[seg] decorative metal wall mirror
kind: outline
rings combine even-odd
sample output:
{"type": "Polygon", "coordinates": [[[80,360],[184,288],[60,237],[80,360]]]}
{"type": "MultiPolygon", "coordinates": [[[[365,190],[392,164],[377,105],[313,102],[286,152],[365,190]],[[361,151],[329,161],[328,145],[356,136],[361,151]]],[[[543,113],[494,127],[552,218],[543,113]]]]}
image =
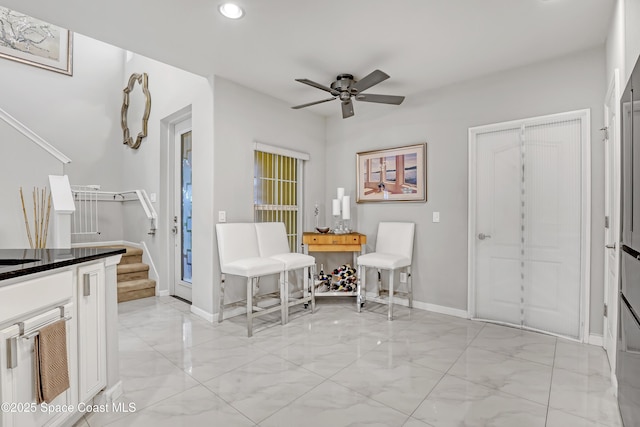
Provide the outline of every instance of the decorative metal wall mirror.
{"type": "Polygon", "coordinates": [[[121,112],[121,124],[124,138],[123,143],[134,149],[139,148],[143,138],[147,137],[147,126],[150,113],[151,103],[151,99],[148,87],[148,75],[145,73],[139,74],[135,73],[130,76],[127,87],[123,90],[124,96],[121,112]],[[133,110],[131,113],[133,119],[132,123],[138,123],[140,116],[140,111],[143,111],[141,118],[141,123],[142,127],[135,140],[130,136],[130,132],[128,122],[129,107],[131,105],[133,110]],[[133,91],[136,81],[140,84],[144,98],[144,111],[141,107],[141,102],[133,91]]]}

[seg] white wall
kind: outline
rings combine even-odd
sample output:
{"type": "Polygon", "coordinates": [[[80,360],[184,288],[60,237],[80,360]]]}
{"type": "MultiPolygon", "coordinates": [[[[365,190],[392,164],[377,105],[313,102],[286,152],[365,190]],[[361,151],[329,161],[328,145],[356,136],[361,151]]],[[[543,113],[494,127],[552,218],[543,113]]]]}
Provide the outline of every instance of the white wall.
{"type": "MultiPolygon", "coordinates": [[[[304,182],[305,230],[312,230],[314,201],[324,201],[325,169],[325,119],[308,111],[292,110],[289,104],[239,85],[223,78],[215,77],[214,119],[214,198],[212,222],[217,222],[217,212],[222,210],[227,211],[227,222],[253,222],[253,143],[257,141],[310,154],[310,159],[305,165],[304,182]]],[[[211,301],[217,301],[217,285],[220,272],[216,242],[214,237],[212,276],[214,286],[211,301]]],[[[245,285],[233,278],[227,288],[226,300],[231,301],[244,294],[245,285]]],[[[210,307],[207,311],[217,313],[217,308],[210,307]]]]}
{"type": "MultiPolygon", "coordinates": [[[[193,172],[194,187],[193,192],[194,205],[193,222],[194,229],[193,244],[194,249],[193,268],[193,306],[201,306],[201,293],[210,294],[210,291],[200,291],[211,287],[211,276],[207,269],[211,262],[211,247],[213,239],[210,211],[213,191],[212,180],[213,147],[213,92],[211,84],[207,79],[136,54],[129,54],[125,64],[121,85],[125,88],[132,73],[148,73],[148,89],[151,96],[151,111],[148,124],[148,134],[136,151],[125,145],[120,146],[121,162],[126,179],[124,184],[127,188],[144,189],[149,193],[157,193],[158,199],[154,206],[159,215],[158,229],[155,236],[148,235],[149,224],[139,204],[132,202],[125,204],[124,239],[133,242],[145,242],[159,274],[159,291],[169,291],[171,266],[169,247],[174,243],[169,222],[170,211],[166,185],[167,172],[171,171],[166,153],[168,144],[166,118],[189,106],[192,112],[194,165],[193,172]]],[[[137,97],[130,109],[133,117],[141,105],[142,97],[137,97]]],[[[140,124],[131,121],[132,136],[140,132],[140,124]]],[[[135,90],[139,91],[140,87],[136,82],[135,90]]]]}
{"type": "Polygon", "coordinates": [[[0,132],[3,152],[0,159],[0,201],[0,248],[28,248],[29,244],[26,232],[19,190],[22,186],[25,200],[25,205],[29,220],[32,236],[34,236],[33,205],[32,192],[35,186],[41,189],[48,188],[48,174],[58,175],[62,174],[63,164],[58,160],[5,122],[0,119],[0,132]]]}
{"type": "MultiPolygon", "coordinates": [[[[120,161],[120,133],[119,114],[122,95],[121,79],[123,63],[123,51],[110,45],[76,34],[74,40],[74,71],[72,77],[0,58],[0,107],[39,135],[71,159],[72,163],[64,167],[64,173],[68,174],[72,184],[101,184],[105,187],[119,188],[122,183],[120,161]]],[[[52,167],[41,165],[41,160],[32,158],[33,149],[27,146],[32,143],[15,137],[14,130],[7,126],[0,126],[0,132],[4,161],[12,163],[0,171],[1,189],[13,195],[18,191],[16,185],[28,186],[32,182],[40,182],[43,187],[52,167]]],[[[2,203],[0,207],[0,230],[13,224],[15,206],[2,203]]],[[[121,220],[105,224],[105,234],[122,239],[121,220]]],[[[1,240],[3,247],[25,247],[26,240],[19,239],[11,233],[13,237],[1,240]]],[[[63,169],[55,167],[56,173],[61,174],[63,169]]],[[[113,215],[120,216],[120,211],[116,209],[113,215]]]]}
{"type": "Polygon", "coordinates": [[[603,269],[602,263],[603,191],[603,152],[599,130],[602,125],[603,105],[605,93],[605,53],[603,47],[547,62],[535,64],[408,97],[402,106],[365,106],[356,102],[356,116],[345,120],[336,116],[327,121],[327,135],[326,200],[332,199],[335,187],[344,186],[353,193],[355,189],[355,153],[362,151],[427,142],[428,203],[364,204],[356,205],[357,229],[369,236],[368,250],[373,250],[378,222],[387,220],[412,221],[416,223],[413,282],[416,301],[463,310],[467,310],[467,269],[468,127],[580,109],[590,108],[592,121],[592,213],[591,288],[591,333],[602,333],[603,269]],[[441,223],[432,223],[433,211],[440,211],[441,223]]]}

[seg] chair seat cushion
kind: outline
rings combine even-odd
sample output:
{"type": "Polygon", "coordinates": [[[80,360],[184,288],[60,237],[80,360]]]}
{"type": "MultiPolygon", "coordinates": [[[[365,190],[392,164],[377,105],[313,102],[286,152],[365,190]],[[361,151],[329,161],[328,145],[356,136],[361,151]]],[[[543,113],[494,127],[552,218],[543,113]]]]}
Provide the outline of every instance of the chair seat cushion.
{"type": "Polygon", "coordinates": [[[315,257],[299,253],[283,253],[270,256],[271,259],[274,259],[285,264],[285,270],[293,270],[306,267],[309,267],[315,264],[315,257]]]}
{"type": "Polygon", "coordinates": [[[247,277],[253,277],[271,274],[276,274],[282,272],[285,268],[284,263],[274,259],[255,257],[248,258],[244,258],[225,264],[221,269],[223,273],[247,277]]]}
{"type": "Polygon", "coordinates": [[[368,267],[374,267],[382,269],[388,269],[390,270],[408,266],[412,263],[409,258],[400,255],[374,252],[372,253],[362,255],[357,258],[357,264],[368,267]]]}

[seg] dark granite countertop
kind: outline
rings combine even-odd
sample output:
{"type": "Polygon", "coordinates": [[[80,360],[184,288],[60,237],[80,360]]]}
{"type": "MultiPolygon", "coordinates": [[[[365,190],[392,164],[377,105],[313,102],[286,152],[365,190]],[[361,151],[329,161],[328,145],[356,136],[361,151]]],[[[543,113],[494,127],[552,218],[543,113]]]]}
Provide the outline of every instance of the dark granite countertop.
{"type": "Polygon", "coordinates": [[[59,268],[124,253],[127,251],[122,248],[109,248],[105,247],[99,248],[92,248],[52,249],[0,249],[0,281],[59,268]],[[13,265],[5,265],[10,262],[13,265]]]}

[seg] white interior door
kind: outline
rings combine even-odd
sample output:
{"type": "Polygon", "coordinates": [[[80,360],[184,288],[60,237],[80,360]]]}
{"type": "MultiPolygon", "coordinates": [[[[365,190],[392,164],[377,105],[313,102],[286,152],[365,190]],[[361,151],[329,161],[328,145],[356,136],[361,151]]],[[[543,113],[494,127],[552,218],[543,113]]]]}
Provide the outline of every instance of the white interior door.
{"type": "Polygon", "coordinates": [[[521,323],[521,210],[519,205],[521,190],[521,156],[520,127],[479,134],[476,140],[477,157],[476,174],[478,208],[476,214],[476,227],[474,241],[476,248],[476,314],[478,318],[517,324],[521,323]]]}
{"type": "Polygon", "coordinates": [[[582,164],[585,160],[583,147],[588,112],[577,112],[475,128],[470,131],[470,221],[469,225],[470,275],[470,310],[473,317],[500,322],[575,338],[581,338],[582,306],[587,279],[583,280],[585,267],[584,253],[586,221],[584,215],[585,190],[582,164]]]}
{"type": "Polygon", "coordinates": [[[528,126],[524,130],[523,227],[524,320],[522,325],[531,328],[551,332],[574,338],[580,338],[581,268],[581,231],[582,227],[581,210],[581,123],[579,119],[573,119],[528,126]]]}
{"type": "Polygon", "coordinates": [[[174,267],[173,294],[188,301],[192,301],[192,173],[192,130],[191,117],[176,124],[173,141],[174,164],[173,195],[174,204],[173,221],[174,247],[174,267]]]}
{"type": "Polygon", "coordinates": [[[605,130],[604,134],[605,152],[605,222],[604,239],[606,247],[604,254],[604,301],[605,307],[603,344],[608,356],[612,372],[615,372],[618,317],[618,288],[619,261],[620,214],[619,210],[620,198],[620,145],[618,129],[618,120],[619,78],[618,70],[615,70],[614,77],[610,85],[605,102],[605,130]]]}

